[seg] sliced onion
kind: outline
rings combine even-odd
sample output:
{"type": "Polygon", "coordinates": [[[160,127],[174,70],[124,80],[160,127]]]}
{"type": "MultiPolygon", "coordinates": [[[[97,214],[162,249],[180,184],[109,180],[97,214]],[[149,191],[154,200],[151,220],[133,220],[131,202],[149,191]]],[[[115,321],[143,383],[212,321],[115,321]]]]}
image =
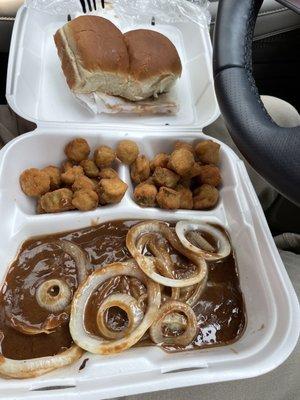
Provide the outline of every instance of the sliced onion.
{"type": "Polygon", "coordinates": [[[169,300],[178,300],[180,299],[180,295],[181,291],[183,288],[172,287],[171,290],[171,296],[170,296],[164,292],[164,288],[168,288],[167,287],[162,285],[161,287],[162,297],[162,303],[164,303],[169,300]]]}
{"type": "Polygon", "coordinates": [[[42,334],[40,333],[50,334],[56,328],[69,319],[69,315],[68,312],[63,312],[56,316],[51,314],[46,318],[41,327],[37,327],[33,325],[26,324],[19,316],[14,316],[7,312],[5,312],[10,322],[11,327],[20,332],[24,334],[31,335],[42,334]]]}
{"type": "Polygon", "coordinates": [[[155,257],[157,261],[156,267],[163,275],[172,279],[174,277],[173,273],[174,273],[173,263],[169,254],[165,248],[159,242],[157,235],[154,233],[146,233],[140,237],[137,241],[136,246],[139,252],[142,253],[145,247],[149,248],[150,251],[155,257]]]}
{"type": "Polygon", "coordinates": [[[181,288],[172,288],[172,292],[171,297],[166,295],[162,291],[162,303],[163,303],[170,300],[178,300],[187,304],[191,307],[192,307],[196,304],[204,290],[205,290],[207,283],[207,276],[204,280],[199,283],[195,285],[185,287],[181,288]]]}
{"type": "Polygon", "coordinates": [[[204,280],[196,285],[195,284],[194,289],[190,296],[187,298],[186,303],[187,304],[191,307],[192,307],[196,304],[206,287],[207,283],[207,275],[204,280]]]}
{"type": "Polygon", "coordinates": [[[70,348],[57,355],[23,360],[16,360],[4,357],[5,356],[0,355],[0,375],[12,378],[31,378],[39,376],[49,372],[55,369],[63,367],[68,365],[79,359],[83,353],[83,350],[76,345],[72,345],[70,348]]]}
{"type": "Polygon", "coordinates": [[[190,237],[187,238],[189,242],[193,243],[197,246],[194,247],[200,248],[203,250],[213,253],[214,253],[215,250],[213,246],[204,238],[200,232],[191,230],[185,234],[190,237]]]}
{"type": "Polygon", "coordinates": [[[150,335],[152,340],[156,343],[162,345],[186,346],[190,344],[196,336],[197,330],[197,320],[194,312],[190,306],[186,304],[179,301],[172,300],[163,304],[158,312],[156,321],[152,325],[150,329],[150,335]],[[186,328],[184,332],[178,335],[170,336],[164,336],[162,330],[165,320],[167,316],[175,313],[176,323],[178,327],[178,319],[176,316],[177,313],[183,313],[186,317],[186,328]]]}
{"type": "Polygon", "coordinates": [[[139,341],[151,325],[155,319],[160,305],[161,297],[159,285],[151,281],[147,277],[139,268],[133,259],[128,261],[110,264],[101,269],[94,271],[78,289],[72,301],[70,321],[69,327],[71,335],[76,344],[82,348],[95,354],[114,354],[125,350],[129,348],[139,341]],[[147,300],[147,308],[143,319],[133,332],[121,339],[113,340],[110,341],[100,337],[91,334],[86,331],[84,322],[85,308],[90,297],[97,288],[107,280],[120,275],[137,278],[146,286],[148,295],[147,300]]]}
{"type": "Polygon", "coordinates": [[[76,265],[77,275],[78,282],[79,284],[85,280],[88,274],[89,261],[88,260],[85,252],[77,245],[69,241],[63,240],[59,240],[58,242],[57,240],[57,245],[61,247],[61,249],[65,251],[68,255],[74,259],[76,265]]]}
{"type": "Polygon", "coordinates": [[[36,300],[40,307],[45,309],[48,311],[57,313],[63,311],[70,303],[72,296],[72,292],[69,286],[61,279],[50,279],[45,281],[37,288],[36,293],[36,300]]]}
{"type": "Polygon", "coordinates": [[[182,287],[194,285],[202,281],[206,278],[208,271],[206,262],[203,258],[187,249],[181,244],[176,235],[168,226],[166,223],[158,221],[146,221],[132,226],[126,235],[126,245],[131,254],[145,274],[149,276],[152,280],[165,286],[176,287],[182,287]],[[156,272],[157,266],[157,261],[156,257],[152,257],[146,256],[141,253],[141,249],[138,244],[143,236],[143,235],[150,233],[156,233],[161,235],[166,238],[173,248],[183,255],[195,264],[197,268],[197,273],[188,278],[181,279],[177,279],[164,276],[156,272]]]}
{"type": "Polygon", "coordinates": [[[147,293],[145,293],[141,295],[137,301],[138,307],[144,312],[145,312],[146,306],[146,301],[148,296],[147,293]]]}
{"type": "Polygon", "coordinates": [[[203,221],[196,222],[186,220],[188,221],[181,221],[177,222],[175,229],[177,235],[180,241],[185,248],[198,255],[203,257],[208,261],[214,261],[222,259],[228,256],[231,251],[231,247],[228,239],[225,233],[214,227],[208,223],[203,221]],[[213,236],[219,246],[217,252],[213,251],[208,251],[207,249],[212,247],[201,235],[194,238],[199,241],[199,247],[196,246],[189,241],[186,236],[188,233],[194,231],[200,231],[205,232],[213,236]]]}
{"type": "Polygon", "coordinates": [[[102,302],[98,310],[97,315],[97,324],[100,334],[109,339],[120,339],[134,331],[141,322],[144,316],[143,310],[139,307],[138,302],[135,298],[127,294],[123,293],[116,293],[109,296],[102,302]],[[127,314],[128,320],[128,326],[120,331],[115,331],[108,328],[105,319],[105,315],[107,310],[112,307],[117,307],[123,310],[127,314]]]}
{"type": "Polygon", "coordinates": [[[187,326],[187,319],[181,314],[176,312],[172,312],[165,316],[163,320],[163,325],[168,327],[168,330],[172,332],[182,332],[186,330],[187,326]]]}
{"type": "MultiPolygon", "coordinates": [[[[69,306],[73,295],[72,291],[65,281],[61,279],[49,279],[39,285],[36,291],[36,300],[40,307],[43,308],[52,313],[61,313],[58,315],[49,315],[40,328],[36,327],[18,319],[18,317],[13,315],[8,315],[12,323],[13,328],[25,334],[34,335],[44,333],[48,334],[68,319],[69,312],[68,307],[69,306]],[[57,286],[58,288],[58,294],[52,296],[48,291],[57,286]]],[[[75,244],[65,240],[55,240],[54,243],[56,245],[69,255],[75,261],[77,273],[77,278],[79,285],[87,276],[87,271],[89,264],[85,252],[80,247],[75,244]]]]}

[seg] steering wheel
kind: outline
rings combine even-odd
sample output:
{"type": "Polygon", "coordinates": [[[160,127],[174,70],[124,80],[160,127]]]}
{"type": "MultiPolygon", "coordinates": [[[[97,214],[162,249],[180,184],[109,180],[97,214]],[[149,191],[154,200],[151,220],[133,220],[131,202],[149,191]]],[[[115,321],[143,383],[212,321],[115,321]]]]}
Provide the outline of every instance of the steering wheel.
{"type": "Polygon", "coordinates": [[[213,67],[216,93],[220,108],[231,137],[243,155],[254,169],[285,197],[300,207],[300,126],[292,128],[279,127],[271,118],[264,107],[260,97],[252,75],[252,43],[254,28],[258,12],[263,0],[220,0],[219,5],[214,38],[213,67]]]}

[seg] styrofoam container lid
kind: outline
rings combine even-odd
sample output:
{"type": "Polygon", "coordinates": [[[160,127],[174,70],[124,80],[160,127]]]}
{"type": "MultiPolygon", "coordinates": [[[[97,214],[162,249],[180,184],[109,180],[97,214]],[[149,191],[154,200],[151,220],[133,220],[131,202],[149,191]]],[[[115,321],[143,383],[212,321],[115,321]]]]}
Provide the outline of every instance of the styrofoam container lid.
{"type": "MultiPolygon", "coordinates": [[[[180,107],[178,114],[174,115],[151,115],[145,116],[118,114],[105,114],[95,115],[83,107],[74,97],[68,87],[63,74],[53,38],[54,32],[67,22],[67,9],[65,16],[42,13],[34,9],[24,6],[19,9],[16,19],[12,37],[7,78],[7,101],[14,111],[26,119],[36,122],[38,125],[48,123],[67,124],[72,123],[88,125],[125,126],[148,126],[152,129],[159,129],[165,127],[182,129],[191,126],[200,129],[214,121],[220,115],[214,91],[212,68],[212,50],[208,26],[200,26],[190,21],[163,25],[129,25],[119,22],[119,28],[124,32],[131,29],[142,28],[154,29],[167,36],[175,45],[179,53],[183,67],[183,73],[172,90],[177,97],[180,107]]],[[[118,24],[111,11],[104,11],[100,14],[118,24]]]]}

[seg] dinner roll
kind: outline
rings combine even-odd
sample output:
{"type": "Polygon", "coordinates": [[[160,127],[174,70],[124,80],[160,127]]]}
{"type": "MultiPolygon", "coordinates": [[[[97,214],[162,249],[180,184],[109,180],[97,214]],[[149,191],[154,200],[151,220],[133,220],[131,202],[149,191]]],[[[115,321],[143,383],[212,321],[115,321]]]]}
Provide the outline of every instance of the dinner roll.
{"type": "Polygon", "coordinates": [[[110,95],[123,97],[132,101],[142,100],[169,90],[172,85],[181,74],[182,66],[176,48],[164,35],[154,31],[143,29],[134,30],[124,34],[111,22],[104,18],[96,16],[80,16],[66,24],[55,33],[54,39],[68,85],[74,93],[89,93],[97,91],[110,95]]]}
{"type": "Polygon", "coordinates": [[[67,82],[71,90],[78,93],[89,93],[93,91],[100,90],[108,94],[119,96],[127,82],[129,67],[129,58],[125,41],[123,36],[119,29],[112,23],[106,19],[96,16],[80,16],[66,24],[56,32],[54,38],[67,82]]]}
{"type": "Polygon", "coordinates": [[[125,97],[131,100],[141,100],[168,91],[172,85],[181,74],[182,68],[179,56],[175,47],[169,39],[163,35],[155,31],[142,29],[126,32],[124,36],[127,46],[130,63],[130,73],[129,84],[127,87],[127,92],[125,97]]]}

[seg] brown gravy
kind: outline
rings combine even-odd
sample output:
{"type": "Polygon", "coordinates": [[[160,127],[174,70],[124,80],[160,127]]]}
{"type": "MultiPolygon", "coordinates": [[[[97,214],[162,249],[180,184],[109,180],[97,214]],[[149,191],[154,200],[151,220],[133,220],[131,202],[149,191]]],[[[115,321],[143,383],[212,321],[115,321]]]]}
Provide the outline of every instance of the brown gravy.
{"type": "MultiPolygon", "coordinates": [[[[46,318],[59,318],[53,313],[46,312],[40,308],[35,299],[35,291],[37,286],[41,281],[53,278],[63,277],[74,292],[77,285],[76,270],[74,260],[59,249],[55,244],[51,244],[52,239],[63,239],[71,241],[80,246],[88,255],[92,266],[95,270],[113,262],[127,260],[130,256],[125,244],[125,240],[128,229],[138,221],[125,221],[121,220],[104,223],[99,225],[61,234],[50,235],[40,238],[30,239],[23,244],[17,258],[10,267],[0,293],[0,352],[6,357],[14,359],[26,359],[57,354],[70,346],[72,342],[68,328],[68,317],[64,316],[60,326],[51,334],[26,335],[14,329],[12,321],[24,322],[39,328],[46,318]]],[[[236,341],[241,335],[245,326],[245,313],[243,299],[239,284],[238,272],[232,253],[226,260],[209,264],[209,273],[207,287],[194,308],[198,321],[198,334],[191,348],[200,348],[208,346],[224,345],[236,341]]],[[[113,292],[122,292],[134,295],[133,291],[143,294],[145,287],[127,277],[117,277],[101,286],[91,297],[86,307],[86,329],[92,333],[97,334],[96,324],[90,316],[94,315],[101,300],[113,292]]],[[[121,328],[126,322],[126,315],[117,310],[107,313],[107,324],[115,329],[121,328]]],[[[169,254],[180,264],[187,261],[168,247],[169,254]]]]}

